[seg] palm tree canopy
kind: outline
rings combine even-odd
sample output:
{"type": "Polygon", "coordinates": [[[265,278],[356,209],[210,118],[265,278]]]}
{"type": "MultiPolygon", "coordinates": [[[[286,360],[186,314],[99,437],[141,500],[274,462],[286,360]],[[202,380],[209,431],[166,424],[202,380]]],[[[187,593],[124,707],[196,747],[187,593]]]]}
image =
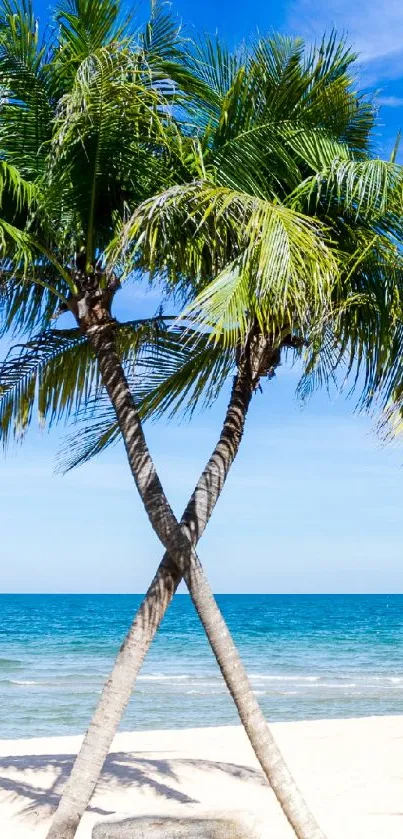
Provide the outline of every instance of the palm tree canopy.
{"type": "MultiPolygon", "coordinates": [[[[170,115],[173,107],[179,108],[182,94],[174,80],[177,72],[184,83],[188,70],[178,62],[181,42],[178,27],[162,8],[154,4],[152,17],[143,30],[136,31],[132,15],[125,15],[119,3],[109,0],[63,0],[55,7],[53,25],[46,30],[43,37],[30,0],[6,0],[0,3],[0,201],[0,309],[2,334],[28,335],[28,343],[18,345],[1,368],[1,431],[5,443],[12,433],[21,434],[30,422],[36,398],[41,418],[51,421],[73,412],[100,387],[93,353],[79,329],[55,329],[58,315],[70,309],[77,317],[79,300],[84,294],[106,298],[109,307],[121,281],[122,265],[107,268],[104,251],[119,232],[129,212],[158,189],[171,183],[181,145],[177,126],[170,115]]],[[[127,322],[119,331],[119,343],[126,361],[146,346],[174,344],[174,337],[167,338],[159,316],[143,323],[127,322]]]]}
{"type": "Polygon", "coordinates": [[[196,177],[171,187],[138,207],[110,252],[116,257],[121,253],[150,268],[157,278],[164,275],[169,287],[182,288],[188,304],[184,312],[185,320],[236,351],[255,327],[279,345],[289,333],[306,346],[306,367],[300,390],[301,394],[333,377],[336,369],[344,366],[346,378],[352,373],[361,390],[361,405],[367,407],[382,385],[390,337],[398,323],[401,309],[402,168],[395,163],[395,152],[389,162],[375,157],[372,138],[377,106],[356,90],[353,53],[333,35],[317,47],[307,51],[302,41],[280,37],[258,40],[253,49],[234,57],[210,40],[187,54],[187,64],[209,90],[196,104],[193,143],[196,177]]]}
{"type": "MultiPolygon", "coordinates": [[[[302,41],[278,36],[259,40],[252,47],[231,55],[219,42],[206,39],[195,45],[181,43],[174,25],[160,10],[142,34],[134,35],[133,21],[107,0],[77,0],[56,8],[56,27],[46,44],[40,42],[31,6],[3,6],[0,81],[5,93],[0,119],[4,149],[2,166],[3,330],[40,331],[3,366],[1,415],[4,438],[27,427],[37,393],[41,417],[52,420],[89,409],[92,424],[98,414],[93,399],[101,394],[92,352],[79,330],[55,331],[52,320],[80,295],[80,275],[113,296],[123,280],[143,269],[186,303],[183,325],[169,331],[162,317],[142,325],[123,324],[120,346],[139,399],[144,401],[144,416],[212,402],[238,358],[251,329],[258,329],[276,347],[309,348],[304,390],[332,375],[334,366],[345,360],[347,370],[365,365],[365,394],[372,393],[384,361],[384,337],[400,280],[401,168],[373,157],[372,132],[376,116],[375,106],[356,90],[353,72],[355,55],[335,35],[309,50],[302,41]],[[26,122],[23,137],[15,129],[21,114],[26,122]],[[134,370],[142,351],[141,375],[134,370]]],[[[116,425],[101,399],[99,416],[77,458],[79,462],[117,436],[116,425]]]]}
{"type": "Polygon", "coordinates": [[[176,56],[178,34],[171,21],[158,8],[146,31],[135,36],[130,18],[124,18],[118,4],[109,0],[70,0],[55,8],[55,22],[42,42],[30,1],[5,2],[0,5],[0,85],[3,92],[0,117],[0,135],[2,166],[1,197],[3,328],[22,330],[48,325],[60,305],[76,293],[75,270],[99,271],[103,265],[105,248],[116,234],[128,208],[133,207],[170,179],[170,158],[167,138],[173,125],[168,113],[175,96],[175,85],[162,82],[163,65],[171,47],[172,57],[176,56]],[[156,46],[163,39],[165,56],[158,62],[156,46]]]}

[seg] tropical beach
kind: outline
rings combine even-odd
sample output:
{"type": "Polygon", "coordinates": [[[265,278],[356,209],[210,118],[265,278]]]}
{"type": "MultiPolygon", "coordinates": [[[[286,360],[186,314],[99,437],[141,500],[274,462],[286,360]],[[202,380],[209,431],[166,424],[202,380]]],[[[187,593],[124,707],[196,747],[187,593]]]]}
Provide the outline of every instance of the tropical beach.
{"type": "MultiPolygon", "coordinates": [[[[364,839],[381,836],[395,839],[401,832],[401,764],[403,677],[401,656],[403,611],[403,595],[334,596],[225,595],[217,599],[240,648],[254,689],[269,720],[301,720],[272,723],[272,731],[292,772],[329,838],[364,839]]],[[[188,596],[179,596],[162,626],[123,721],[123,730],[115,737],[95,793],[77,835],[89,839],[94,823],[133,814],[176,815],[240,811],[261,826],[261,837],[291,838],[292,832],[262,774],[244,731],[236,722],[236,716],[188,596]]],[[[7,838],[45,837],[54,809],[83,737],[78,734],[91,712],[125,627],[140,598],[131,596],[24,595],[0,597],[3,631],[0,691],[3,713],[0,749],[0,809],[2,830],[7,838]]]]}
{"type": "Polygon", "coordinates": [[[395,839],[402,829],[403,655],[402,477],[403,389],[403,193],[401,45],[393,32],[403,28],[403,15],[395,8],[391,19],[371,0],[355,13],[333,0],[323,13],[315,0],[281,0],[272,11],[260,0],[246,4],[154,0],[134,8],[125,0],[11,0],[0,0],[0,438],[7,458],[0,473],[2,566],[0,580],[0,833],[6,839],[346,839],[395,839]]]}

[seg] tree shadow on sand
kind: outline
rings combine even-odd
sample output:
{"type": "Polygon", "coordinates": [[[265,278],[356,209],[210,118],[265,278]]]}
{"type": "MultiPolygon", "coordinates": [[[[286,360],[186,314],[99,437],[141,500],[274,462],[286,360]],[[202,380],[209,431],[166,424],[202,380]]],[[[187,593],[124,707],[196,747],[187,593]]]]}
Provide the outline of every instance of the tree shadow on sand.
{"type": "MultiPolygon", "coordinates": [[[[171,785],[181,781],[178,773],[181,768],[193,767],[203,771],[223,773],[237,779],[254,781],[266,785],[265,779],[259,771],[241,765],[203,760],[181,759],[153,759],[140,757],[141,753],[112,752],[106,759],[99,784],[111,788],[122,789],[131,787],[151,790],[161,798],[186,804],[194,804],[200,802],[171,785]]],[[[71,770],[74,758],[72,754],[7,756],[0,758],[0,794],[3,790],[7,796],[21,799],[20,817],[28,819],[34,815],[38,818],[47,818],[57,806],[64,784],[71,770]],[[18,778],[19,773],[45,773],[49,779],[48,785],[42,786],[29,782],[24,777],[18,778]]],[[[88,810],[99,815],[112,815],[115,811],[89,805],[88,810]]]]}

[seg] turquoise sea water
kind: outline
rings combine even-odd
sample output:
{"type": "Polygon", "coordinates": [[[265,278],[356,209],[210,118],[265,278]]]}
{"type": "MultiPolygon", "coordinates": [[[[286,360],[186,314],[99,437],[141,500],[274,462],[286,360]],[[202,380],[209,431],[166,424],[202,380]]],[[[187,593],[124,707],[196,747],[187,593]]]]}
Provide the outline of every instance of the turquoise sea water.
{"type": "MultiPolygon", "coordinates": [[[[342,717],[403,713],[403,595],[219,595],[218,601],[238,645],[254,688],[268,719],[277,720],[342,717]]],[[[82,732],[88,723],[102,685],[140,599],[138,595],[0,595],[0,738],[52,735],[82,732]]],[[[237,717],[188,596],[177,597],[165,620],[143,668],[122,726],[126,729],[169,728],[237,723],[237,717]]]]}

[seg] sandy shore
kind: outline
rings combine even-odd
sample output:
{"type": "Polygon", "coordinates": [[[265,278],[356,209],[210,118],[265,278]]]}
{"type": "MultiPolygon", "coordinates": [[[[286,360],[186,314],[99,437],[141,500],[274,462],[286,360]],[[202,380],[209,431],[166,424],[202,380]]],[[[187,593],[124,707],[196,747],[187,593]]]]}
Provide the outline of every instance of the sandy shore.
{"type": "MultiPolygon", "coordinates": [[[[89,839],[92,823],[115,813],[174,813],[200,804],[207,809],[244,809],[263,817],[270,839],[291,839],[292,834],[257,767],[247,739],[239,726],[188,730],[123,733],[116,737],[101,779],[79,832],[80,839],[89,839]]],[[[403,716],[274,724],[272,729],[298,783],[329,839],[401,839],[403,832],[403,716]]],[[[40,838],[45,836],[47,826],[80,742],[79,736],[0,741],[0,836],[5,839],[40,838]]]]}

